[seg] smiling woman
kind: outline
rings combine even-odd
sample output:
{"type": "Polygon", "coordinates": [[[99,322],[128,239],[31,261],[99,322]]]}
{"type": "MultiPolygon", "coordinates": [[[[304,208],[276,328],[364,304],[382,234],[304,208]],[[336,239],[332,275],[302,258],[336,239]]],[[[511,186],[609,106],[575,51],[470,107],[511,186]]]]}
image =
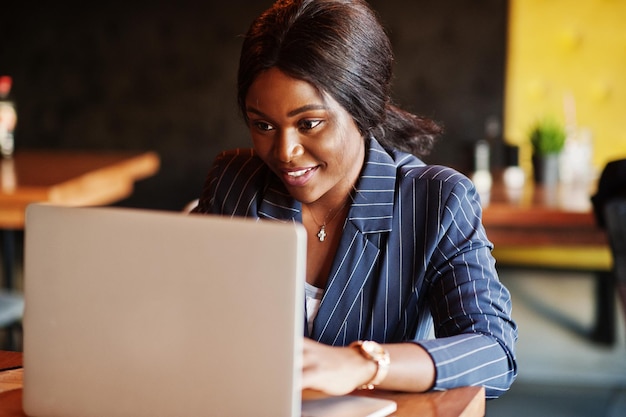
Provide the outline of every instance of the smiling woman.
{"type": "Polygon", "coordinates": [[[364,156],[364,141],[352,117],[329,95],[324,96],[308,82],[292,78],[274,66],[259,74],[248,90],[246,102],[247,118],[254,147],[259,156],[277,176],[281,178],[290,194],[308,207],[309,212],[319,219],[325,219],[345,204],[362,167],[364,156]]]}
{"type": "Polygon", "coordinates": [[[279,0],[252,23],[242,47],[238,77],[238,101],[252,139],[253,149],[226,151],[214,161],[195,212],[303,223],[307,231],[306,319],[303,359],[303,387],[335,394],[344,394],[361,387],[408,391],[440,390],[466,385],[484,385],[489,398],[496,398],[508,389],[517,374],[514,348],[518,330],[511,318],[510,294],[498,279],[489,241],[482,226],[480,201],[471,180],[450,168],[426,165],[418,156],[428,151],[440,129],[434,122],[394,107],[389,96],[393,57],[386,33],[365,0],[279,0]],[[434,324],[435,339],[428,339],[434,324]]]}

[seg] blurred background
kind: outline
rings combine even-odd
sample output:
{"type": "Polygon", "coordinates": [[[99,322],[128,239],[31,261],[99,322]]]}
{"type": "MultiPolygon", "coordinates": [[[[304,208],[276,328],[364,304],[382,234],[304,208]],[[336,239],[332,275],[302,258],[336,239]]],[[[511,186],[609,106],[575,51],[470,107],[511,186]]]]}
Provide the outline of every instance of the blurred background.
{"type": "MultiPolygon", "coordinates": [[[[252,19],[272,2],[251,0],[212,1],[113,1],[92,3],[58,2],[33,5],[22,2],[5,2],[0,27],[0,74],[13,76],[12,98],[16,101],[19,120],[15,133],[16,149],[32,148],[157,150],[163,160],[160,174],[140,184],[128,204],[176,210],[198,194],[208,165],[219,150],[250,144],[235,105],[235,77],[241,38],[252,19]]],[[[590,131],[593,142],[593,162],[597,171],[612,156],[626,153],[626,130],[621,127],[625,109],[626,34],[620,20],[626,13],[624,1],[588,0],[572,3],[566,0],[442,0],[371,0],[389,32],[396,54],[394,99],[405,108],[439,121],[447,130],[427,162],[450,165],[467,173],[473,169],[473,145],[482,138],[492,140],[491,161],[495,168],[505,163],[502,141],[521,146],[521,166],[530,158],[524,147],[530,122],[548,112],[564,119],[564,100],[569,98],[577,123],[590,131]]]]}
{"type": "MultiPolygon", "coordinates": [[[[211,161],[222,149],[250,146],[248,135],[235,105],[236,74],[240,44],[251,20],[272,3],[268,0],[192,1],[112,1],[104,2],[51,2],[36,5],[25,2],[4,2],[0,9],[0,74],[13,77],[12,96],[18,109],[15,149],[153,150],[161,156],[159,174],[138,182],[134,193],[119,205],[178,211],[199,194],[211,161]]],[[[504,145],[519,147],[519,166],[531,176],[531,151],[527,134],[533,121],[550,115],[568,127],[569,147],[584,144],[583,172],[594,180],[608,161],[626,157],[626,25],[626,0],[370,0],[389,32],[396,55],[394,98],[403,108],[439,121],[446,130],[427,162],[452,166],[469,175],[476,169],[476,145],[483,140],[489,145],[488,165],[494,172],[512,163],[504,145]]],[[[488,406],[488,415],[613,416],[626,414],[626,348],[623,319],[619,312],[615,342],[604,346],[568,330],[566,326],[546,319],[545,306],[568,314],[578,327],[592,323],[595,309],[593,270],[509,268],[500,257],[502,279],[513,291],[514,315],[520,326],[520,378],[510,393],[488,406]]],[[[561,256],[566,264],[574,258],[569,252],[561,256]]]]}
{"type": "MultiPolygon", "coordinates": [[[[17,105],[18,122],[15,134],[16,151],[27,148],[154,150],[160,154],[162,166],[158,175],[139,183],[128,205],[177,210],[199,194],[207,169],[219,150],[251,144],[236,107],[236,73],[242,36],[253,18],[270,5],[271,1],[248,0],[214,1],[114,1],[92,3],[58,2],[34,5],[21,2],[8,2],[3,5],[0,27],[0,74],[13,76],[12,94],[17,105]]],[[[472,168],[472,144],[485,136],[485,123],[489,120],[502,125],[507,18],[507,2],[502,0],[466,1],[399,1],[379,0],[371,2],[388,29],[396,51],[395,98],[398,103],[415,112],[432,117],[445,126],[446,132],[428,161],[456,166],[465,171],[472,168]]]]}

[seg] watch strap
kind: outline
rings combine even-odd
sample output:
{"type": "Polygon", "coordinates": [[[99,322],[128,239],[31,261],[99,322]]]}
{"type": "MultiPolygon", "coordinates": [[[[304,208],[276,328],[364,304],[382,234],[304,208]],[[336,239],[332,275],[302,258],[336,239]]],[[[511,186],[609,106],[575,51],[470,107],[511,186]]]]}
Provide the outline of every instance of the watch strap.
{"type": "Polygon", "coordinates": [[[370,381],[360,387],[360,389],[365,389],[370,390],[381,383],[387,375],[390,363],[390,355],[383,347],[383,346],[373,341],[363,341],[359,340],[350,344],[349,346],[357,349],[362,356],[376,363],[377,368],[376,372],[370,381]]]}

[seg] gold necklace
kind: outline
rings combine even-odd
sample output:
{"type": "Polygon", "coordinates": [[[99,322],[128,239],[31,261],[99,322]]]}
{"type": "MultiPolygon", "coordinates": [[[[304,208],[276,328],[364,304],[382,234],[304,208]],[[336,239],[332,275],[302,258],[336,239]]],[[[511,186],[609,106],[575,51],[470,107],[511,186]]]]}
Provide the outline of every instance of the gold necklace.
{"type": "Polygon", "coordinates": [[[331,223],[343,209],[346,205],[348,200],[346,200],[339,209],[335,211],[335,213],[330,220],[327,220],[328,216],[332,213],[332,210],[328,213],[322,224],[320,225],[315,218],[311,209],[307,206],[312,219],[316,225],[320,228],[316,236],[317,236],[319,241],[322,242],[326,239],[327,235],[326,229],[326,225],[331,223]]]}

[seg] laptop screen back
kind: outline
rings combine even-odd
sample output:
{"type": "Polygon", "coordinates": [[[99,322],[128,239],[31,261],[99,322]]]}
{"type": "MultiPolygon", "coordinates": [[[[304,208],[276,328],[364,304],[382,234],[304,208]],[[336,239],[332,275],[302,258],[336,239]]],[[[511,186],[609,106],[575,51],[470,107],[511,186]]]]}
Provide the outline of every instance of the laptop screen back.
{"type": "Polygon", "coordinates": [[[300,414],[300,370],[303,327],[303,287],[306,257],[306,235],[301,225],[121,208],[72,208],[33,204],[27,209],[25,237],[24,398],[24,411],[32,416],[133,417],[218,415],[223,416],[295,416],[300,414]]]}

